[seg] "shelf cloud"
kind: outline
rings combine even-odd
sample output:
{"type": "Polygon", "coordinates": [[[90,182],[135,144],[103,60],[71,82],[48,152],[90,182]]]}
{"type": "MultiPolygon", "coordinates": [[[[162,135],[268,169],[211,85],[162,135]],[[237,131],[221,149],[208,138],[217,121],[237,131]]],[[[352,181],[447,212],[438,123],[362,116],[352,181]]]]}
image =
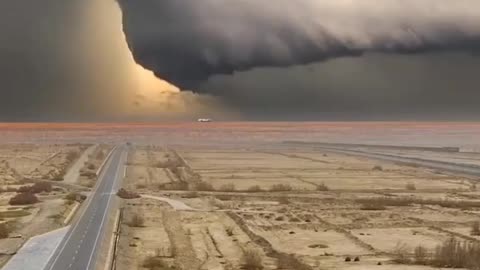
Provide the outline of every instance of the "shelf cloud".
{"type": "Polygon", "coordinates": [[[357,57],[367,53],[412,54],[429,52],[460,51],[476,53],[480,45],[480,2],[476,0],[381,0],[332,0],[328,1],[308,0],[281,0],[269,1],[247,0],[220,1],[216,0],[141,0],[118,0],[123,12],[124,29],[129,45],[137,62],[151,70],[158,76],[182,88],[194,89],[214,75],[227,74],[263,67],[282,67],[314,63],[341,57],[357,57]]]}

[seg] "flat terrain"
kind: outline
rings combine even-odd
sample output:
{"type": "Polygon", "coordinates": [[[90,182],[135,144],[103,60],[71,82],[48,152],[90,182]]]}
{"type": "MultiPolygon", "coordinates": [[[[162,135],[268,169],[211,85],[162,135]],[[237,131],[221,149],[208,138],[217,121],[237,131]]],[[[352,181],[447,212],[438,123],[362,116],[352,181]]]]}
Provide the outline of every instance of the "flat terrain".
{"type": "Polygon", "coordinates": [[[83,167],[86,160],[90,160],[88,156],[102,147],[93,148],[89,145],[79,144],[9,144],[0,146],[0,228],[4,233],[0,239],[0,267],[31,237],[52,231],[66,225],[67,218],[72,211],[77,208],[82,198],[78,192],[83,189],[78,184],[79,169],[83,167]],[[28,198],[28,200],[16,203],[11,202],[16,197],[28,198]],[[94,150],[82,159],[83,154],[86,149],[94,150]]]}
{"type": "MultiPolygon", "coordinates": [[[[461,241],[480,242],[480,237],[472,234],[472,225],[480,219],[480,193],[476,189],[476,178],[456,176],[435,170],[397,165],[392,163],[326,152],[309,148],[255,147],[240,149],[222,149],[177,147],[176,149],[151,145],[138,145],[130,152],[124,187],[145,197],[134,199],[124,200],[116,264],[118,269],[167,269],[172,265],[179,269],[250,269],[248,263],[252,257],[265,269],[434,269],[414,263],[416,256],[414,250],[420,246],[430,253],[447,240],[454,238],[461,241]],[[413,263],[406,264],[401,258],[406,258],[413,263]]],[[[423,155],[428,156],[428,150],[423,155]]]]}

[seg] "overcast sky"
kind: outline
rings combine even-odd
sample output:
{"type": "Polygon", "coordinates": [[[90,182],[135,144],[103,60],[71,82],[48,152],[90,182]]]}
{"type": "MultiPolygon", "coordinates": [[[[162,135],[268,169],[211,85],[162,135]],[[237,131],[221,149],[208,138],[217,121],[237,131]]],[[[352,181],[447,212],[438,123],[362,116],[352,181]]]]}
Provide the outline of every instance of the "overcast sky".
{"type": "Polygon", "coordinates": [[[245,0],[220,1],[170,0],[119,0],[122,14],[113,0],[54,0],[34,1],[0,1],[0,121],[43,121],[164,120],[174,118],[178,111],[173,108],[181,103],[184,109],[192,108],[192,114],[181,114],[188,120],[198,113],[221,119],[287,120],[443,120],[478,120],[480,116],[480,77],[477,73],[480,68],[480,2],[473,0],[383,0],[338,0],[326,1],[304,0],[277,0],[274,5],[267,1],[245,0]],[[153,71],[158,77],[176,85],[184,92],[175,95],[176,102],[153,103],[140,114],[125,108],[144,106],[141,100],[152,99],[139,94],[144,86],[132,83],[132,57],[145,69],[153,71]]]}

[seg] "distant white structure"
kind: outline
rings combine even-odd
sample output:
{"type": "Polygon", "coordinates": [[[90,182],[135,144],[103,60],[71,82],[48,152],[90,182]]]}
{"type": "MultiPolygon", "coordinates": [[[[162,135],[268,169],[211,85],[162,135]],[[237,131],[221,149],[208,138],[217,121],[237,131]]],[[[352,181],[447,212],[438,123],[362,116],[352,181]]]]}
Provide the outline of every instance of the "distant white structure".
{"type": "Polygon", "coordinates": [[[199,122],[212,122],[212,119],[208,118],[200,118],[196,121],[199,122]]]}

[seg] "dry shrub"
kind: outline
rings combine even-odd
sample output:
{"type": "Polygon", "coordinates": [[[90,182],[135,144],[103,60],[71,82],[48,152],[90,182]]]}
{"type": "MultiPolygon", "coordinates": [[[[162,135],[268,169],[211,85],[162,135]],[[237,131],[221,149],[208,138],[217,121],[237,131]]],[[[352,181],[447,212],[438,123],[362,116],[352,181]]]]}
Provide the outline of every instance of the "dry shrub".
{"type": "Polygon", "coordinates": [[[77,159],[77,158],[79,155],[80,154],[76,151],[71,151],[67,153],[66,157],[67,161],[72,162],[77,159]]]}
{"type": "Polygon", "coordinates": [[[136,183],[136,188],[139,189],[145,189],[146,188],[146,184],[142,183],[138,183],[137,185],[136,183]]]}
{"type": "Polygon", "coordinates": [[[234,226],[230,226],[232,225],[228,226],[227,225],[226,229],[225,229],[228,236],[233,236],[234,234],[234,226]]]}
{"type": "Polygon", "coordinates": [[[296,217],[293,217],[289,219],[289,222],[297,223],[301,221],[300,219],[296,217]]]}
{"type": "Polygon", "coordinates": [[[233,196],[224,194],[218,194],[220,195],[216,195],[215,197],[220,200],[223,201],[231,201],[233,198],[233,196]]]}
{"type": "Polygon", "coordinates": [[[66,200],[69,201],[76,201],[81,202],[85,200],[86,199],[86,195],[81,194],[76,192],[69,192],[65,197],[66,200]]]}
{"type": "Polygon", "coordinates": [[[189,188],[189,186],[187,182],[183,181],[174,181],[176,182],[171,182],[163,184],[160,184],[159,187],[160,190],[188,190],[189,188]]]}
{"type": "Polygon", "coordinates": [[[428,250],[424,247],[420,245],[421,246],[417,246],[414,250],[414,259],[416,264],[419,264],[424,265],[428,263],[429,259],[429,254],[428,250]]]}
{"type": "Polygon", "coordinates": [[[228,183],[230,184],[225,184],[221,186],[220,186],[219,190],[225,192],[234,192],[236,189],[235,185],[232,183],[228,183]]]}
{"type": "Polygon", "coordinates": [[[5,188],[0,187],[0,193],[7,192],[18,192],[18,188],[7,187],[5,188]]]}
{"type": "Polygon", "coordinates": [[[290,203],[290,199],[289,201],[288,197],[284,196],[277,198],[278,203],[281,204],[288,204],[290,203]]]}
{"type": "Polygon", "coordinates": [[[386,210],[386,209],[385,205],[381,204],[373,203],[373,202],[371,203],[363,203],[360,209],[362,210],[371,211],[377,211],[386,210]]]}
{"type": "Polygon", "coordinates": [[[33,204],[38,202],[38,199],[35,194],[26,192],[28,193],[19,193],[17,194],[9,200],[9,204],[12,205],[24,205],[33,204]]]}
{"type": "Polygon", "coordinates": [[[18,188],[17,191],[19,193],[32,193],[32,187],[30,186],[22,186],[18,188]]]}
{"type": "Polygon", "coordinates": [[[209,183],[204,181],[199,181],[201,182],[196,183],[194,187],[195,190],[202,191],[215,191],[215,189],[212,184],[209,183]]]}
{"type": "Polygon", "coordinates": [[[54,181],[62,181],[64,180],[64,176],[66,172],[63,170],[61,171],[60,171],[56,174],[51,177],[50,179],[54,181]]]}
{"type": "Polygon", "coordinates": [[[400,245],[398,249],[395,250],[395,262],[405,264],[412,263],[424,265],[429,265],[440,268],[464,268],[474,270],[480,270],[480,244],[476,242],[464,241],[457,240],[456,238],[452,237],[436,247],[435,251],[431,253],[425,248],[421,246],[415,247],[413,260],[408,258],[408,251],[404,245],[400,245]]]}
{"type": "Polygon", "coordinates": [[[91,179],[95,178],[97,176],[96,173],[97,172],[86,171],[82,171],[81,173],[80,171],[80,176],[83,176],[88,178],[91,179]]]}
{"type": "Polygon", "coordinates": [[[140,215],[135,213],[131,218],[128,224],[131,227],[143,227],[145,222],[145,221],[144,217],[140,215]]]}
{"type": "Polygon", "coordinates": [[[480,269],[480,244],[466,241],[460,241],[452,237],[437,247],[434,253],[431,263],[434,266],[441,267],[460,268],[464,268],[476,270],[480,269]]]}
{"type": "Polygon", "coordinates": [[[46,182],[38,182],[33,185],[32,188],[33,193],[50,192],[52,191],[52,185],[50,183],[46,182]]]}
{"type": "Polygon", "coordinates": [[[411,206],[412,204],[427,205],[436,205],[447,208],[469,209],[472,208],[480,208],[480,201],[454,200],[430,199],[426,199],[406,197],[400,198],[378,197],[380,198],[365,198],[354,200],[358,203],[363,204],[368,204],[388,206],[411,206]]]}
{"type": "Polygon", "coordinates": [[[476,221],[472,223],[471,231],[471,235],[476,236],[480,236],[480,222],[478,221],[476,221]]]}
{"type": "Polygon", "coordinates": [[[257,192],[263,192],[264,190],[258,185],[255,185],[251,186],[245,191],[254,193],[257,192]]]}
{"type": "Polygon", "coordinates": [[[330,190],[328,186],[325,185],[325,183],[321,183],[321,184],[316,186],[316,190],[319,191],[328,191],[330,190]]]}
{"type": "Polygon", "coordinates": [[[379,165],[377,165],[373,167],[372,170],[377,171],[383,171],[383,167],[379,165]]]}
{"type": "Polygon", "coordinates": [[[52,190],[52,186],[50,183],[46,182],[38,182],[31,186],[23,186],[19,188],[18,188],[17,192],[22,193],[32,193],[51,192],[52,190]]]}
{"type": "Polygon", "coordinates": [[[169,159],[166,161],[160,161],[154,164],[154,167],[161,168],[166,168],[170,169],[174,174],[178,169],[178,167],[182,167],[184,165],[182,161],[179,159],[169,159]]]}
{"type": "Polygon", "coordinates": [[[101,151],[100,151],[97,153],[95,158],[98,160],[103,160],[106,156],[106,155],[102,149],[101,151]]]}
{"type": "Polygon", "coordinates": [[[311,270],[312,268],[308,266],[296,259],[294,255],[288,254],[283,254],[280,256],[278,256],[277,261],[277,269],[286,269],[305,270],[311,270]]]}
{"type": "Polygon", "coordinates": [[[407,264],[411,263],[411,259],[410,261],[408,246],[406,244],[402,243],[397,243],[393,251],[394,258],[393,261],[400,264],[407,264]]]}
{"type": "Polygon", "coordinates": [[[126,189],[122,188],[117,192],[117,196],[123,199],[133,199],[142,197],[140,195],[136,193],[131,191],[127,191],[126,189]]]}
{"type": "Polygon", "coordinates": [[[416,190],[416,187],[414,183],[407,183],[405,187],[407,191],[408,190],[412,191],[416,190]]]}
{"type": "Polygon", "coordinates": [[[8,238],[10,230],[9,230],[8,226],[4,223],[0,223],[0,239],[8,238]]]}
{"type": "Polygon", "coordinates": [[[153,270],[173,270],[176,268],[173,268],[161,258],[156,256],[150,256],[145,259],[142,265],[145,268],[153,270]]]}
{"type": "Polygon", "coordinates": [[[199,196],[198,192],[194,191],[189,191],[191,192],[188,192],[182,195],[184,196],[181,197],[186,198],[198,198],[199,196]]]}
{"type": "Polygon", "coordinates": [[[248,270],[259,270],[263,269],[262,259],[261,255],[258,250],[252,249],[248,249],[244,251],[244,252],[242,260],[243,262],[243,269],[248,270]]]}
{"type": "Polygon", "coordinates": [[[94,164],[91,163],[87,165],[87,168],[90,170],[95,170],[96,168],[94,164]]]}
{"type": "Polygon", "coordinates": [[[275,184],[270,187],[270,191],[275,192],[292,191],[293,189],[291,185],[287,184],[275,184]]]}

